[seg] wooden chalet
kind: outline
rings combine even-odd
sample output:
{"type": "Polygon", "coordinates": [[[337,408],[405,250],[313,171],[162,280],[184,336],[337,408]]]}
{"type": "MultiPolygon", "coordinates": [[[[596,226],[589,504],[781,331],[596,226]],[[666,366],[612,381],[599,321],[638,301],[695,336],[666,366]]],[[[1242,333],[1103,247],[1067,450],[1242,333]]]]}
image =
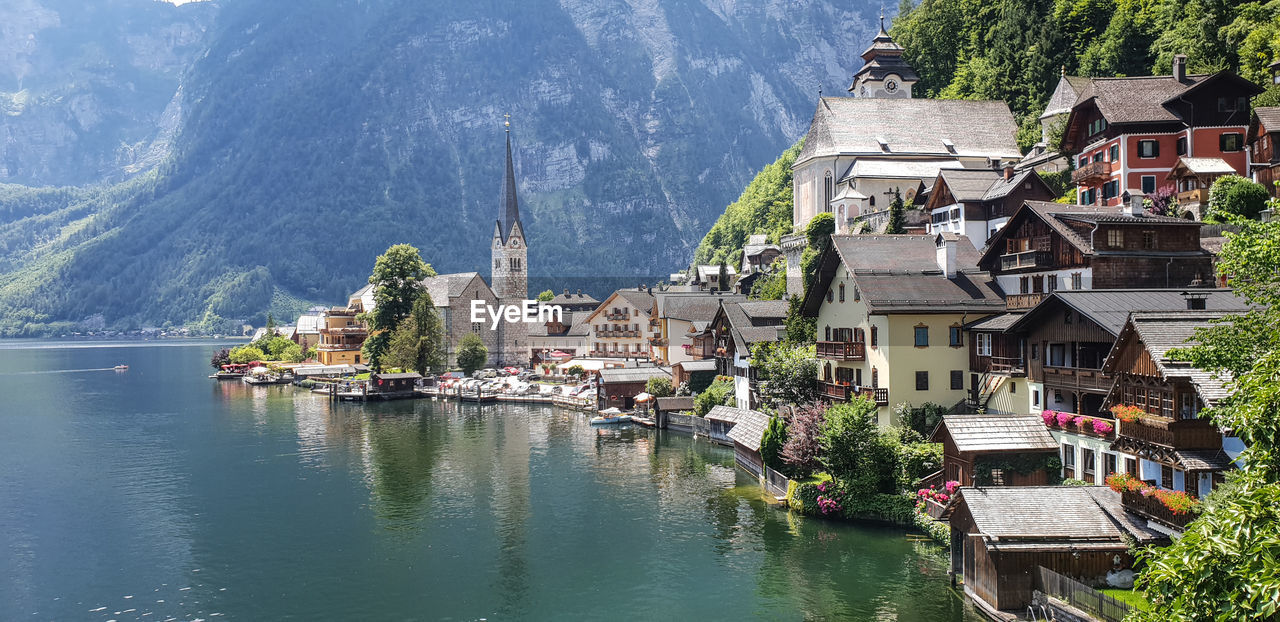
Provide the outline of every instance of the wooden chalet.
{"type": "Polygon", "coordinates": [[[973,486],[975,482],[995,486],[1036,486],[1049,484],[1053,474],[1043,469],[1024,472],[1008,470],[1002,466],[1012,461],[1040,456],[1057,456],[1058,445],[1038,415],[1006,415],[973,414],[969,415],[945,415],[930,440],[943,443],[943,472],[945,481],[957,481],[962,486],[973,486]]]}
{"type": "MultiPolygon", "coordinates": [[[[1125,405],[1140,408],[1141,414],[1133,421],[1119,421],[1113,447],[1140,457],[1138,477],[1149,485],[1202,497],[1224,481],[1224,472],[1231,469],[1244,445],[1235,437],[1225,437],[1212,421],[1199,415],[1201,410],[1228,396],[1222,379],[1169,356],[1172,349],[1186,346],[1198,328],[1208,327],[1212,320],[1226,316],[1225,312],[1188,310],[1183,312],[1135,313],[1130,316],[1104,366],[1104,372],[1115,375],[1116,381],[1105,401],[1105,406],[1125,405]]],[[[1124,495],[1125,507],[1166,528],[1180,530],[1194,516],[1174,514],[1152,497],[1126,491],[1124,495]]]]}
{"type": "Polygon", "coordinates": [[[953,233],[966,235],[976,246],[982,246],[1026,200],[1054,200],[1055,194],[1033,169],[1016,172],[1011,162],[1001,170],[983,169],[941,169],[933,185],[922,210],[929,215],[928,234],[953,233]]]}
{"type": "Polygon", "coordinates": [[[1026,486],[1010,487],[961,488],[942,516],[951,526],[951,575],[962,577],[965,594],[995,619],[1011,619],[1008,613],[1025,613],[1032,600],[1037,568],[1042,567],[1090,585],[1098,585],[1109,571],[1131,569],[1130,539],[1141,545],[1164,543],[1162,535],[1145,527],[1139,519],[1125,512],[1118,494],[1104,486],[1026,486]]]}
{"type": "Polygon", "coordinates": [[[1028,200],[988,243],[978,261],[978,266],[993,275],[1006,295],[1006,308],[1011,311],[1030,309],[1052,292],[1060,290],[1156,288],[1188,287],[1211,282],[1213,277],[1212,254],[1200,245],[1200,222],[1152,215],[1130,206],[1124,208],[1071,205],[1028,200]]]}
{"type": "Polygon", "coordinates": [[[1187,212],[1187,217],[1199,219],[1204,216],[1209,200],[1209,190],[1216,179],[1225,175],[1236,175],[1235,169],[1222,158],[1180,157],[1166,178],[1174,185],[1178,206],[1187,212]]]}
{"type": "Polygon", "coordinates": [[[1272,197],[1280,197],[1280,188],[1275,185],[1280,179],[1280,151],[1277,147],[1280,140],[1280,107],[1261,107],[1253,110],[1247,132],[1246,141],[1250,155],[1253,179],[1266,186],[1272,197]]]}
{"type": "Polygon", "coordinates": [[[635,408],[635,396],[645,392],[648,379],[655,377],[670,377],[669,369],[653,366],[645,367],[619,368],[602,369],[599,373],[598,394],[598,402],[600,410],[615,407],[625,411],[635,408]]]}

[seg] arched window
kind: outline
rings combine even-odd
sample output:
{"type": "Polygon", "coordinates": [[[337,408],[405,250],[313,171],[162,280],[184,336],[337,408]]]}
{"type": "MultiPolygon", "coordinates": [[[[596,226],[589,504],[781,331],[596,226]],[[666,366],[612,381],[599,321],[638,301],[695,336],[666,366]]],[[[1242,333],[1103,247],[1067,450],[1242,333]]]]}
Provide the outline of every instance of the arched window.
{"type": "Polygon", "coordinates": [[[876,204],[874,195],[871,196],[867,198],[869,198],[869,205],[874,208],[876,204]]]}
{"type": "Polygon", "coordinates": [[[839,299],[842,304],[845,300],[845,286],[842,282],[839,286],[839,299]]]}
{"type": "Polygon", "coordinates": [[[830,205],[833,195],[833,180],[831,172],[827,171],[825,174],[824,183],[824,198],[823,211],[828,213],[831,209],[830,205]]]}

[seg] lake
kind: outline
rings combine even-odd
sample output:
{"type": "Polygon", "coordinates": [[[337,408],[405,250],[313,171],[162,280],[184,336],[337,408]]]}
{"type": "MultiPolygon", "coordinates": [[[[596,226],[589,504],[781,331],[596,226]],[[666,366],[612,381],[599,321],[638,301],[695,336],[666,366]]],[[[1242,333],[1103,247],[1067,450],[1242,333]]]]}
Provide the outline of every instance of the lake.
{"type": "Polygon", "coordinates": [[[768,503],[760,485],[735,466],[731,450],[687,435],[635,428],[592,429],[585,415],[540,406],[478,405],[421,400],[371,404],[336,403],[292,386],[258,387],[207,378],[213,342],[73,343],[0,341],[0,620],[547,619],[703,619],[967,621],[980,619],[948,585],[945,551],[902,530],[799,517],[768,503]],[[108,369],[119,362],[131,366],[126,373],[108,369]]]}

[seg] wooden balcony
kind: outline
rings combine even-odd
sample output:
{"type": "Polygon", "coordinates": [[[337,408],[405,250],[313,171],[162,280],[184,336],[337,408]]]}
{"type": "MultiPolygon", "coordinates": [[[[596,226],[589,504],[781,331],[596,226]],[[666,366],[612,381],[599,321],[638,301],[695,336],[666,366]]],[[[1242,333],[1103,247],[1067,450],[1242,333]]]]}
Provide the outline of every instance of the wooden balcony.
{"type": "Polygon", "coordinates": [[[1043,369],[1043,381],[1046,391],[1054,389],[1071,390],[1082,390],[1105,393],[1110,391],[1114,381],[1114,377],[1096,369],[1050,366],[1046,365],[1043,369]]]}
{"type": "Polygon", "coordinates": [[[827,382],[822,382],[820,388],[820,394],[834,402],[842,402],[849,401],[853,393],[854,386],[827,382]]]}
{"type": "Polygon", "coordinates": [[[623,311],[615,313],[613,312],[606,312],[604,316],[606,320],[617,321],[626,320],[630,317],[628,312],[623,311]]]}
{"type": "Polygon", "coordinates": [[[1046,268],[1052,266],[1052,253],[1048,251],[1038,250],[1029,250],[1020,252],[1005,254],[1000,257],[1002,270],[1007,271],[1030,268],[1046,268]]]}
{"type": "Polygon", "coordinates": [[[1080,167],[1072,172],[1071,180],[1073,184],[1078,184],[1085,183],[1096,180],[1104,180],[1110,177],[1112,170],[1112,162],[1099,161],[1090,163],[1080,167]]]}
{"type": "Polygon", "coordinates": [[[1009,310],[1023,310],[1037,306],[1047,294],[1041,293],[1030,293],[1028,294],[1009,294],[1006,298],[1006,308],[1009,310]]]}
{"type": "Polygon", "coordinates": [[[1191,203],[1207,203],[1209,198],[1209,193],[1208,189],[1200,188],[1198,189],[1190,190],[1177,193],[1177,201],[1179,205],[1185,205],[1191,203]]]}
{"type": "Polygon", "coordinates": [[[816,342],[816,356],[820,359],[843,361],[860,361],[865,360],[865,344],[861,342],[820,341],[816,342]]]}
{"type": "Polygon", "coordinates": [[[1151,415],[1146,415],[1133,422],[1117,421],[1117,435],[1124,438],[1174,449],[1218,449],[1222,447],[1222,438],[1220,433],[1211,421],[1204,419],[1193,419],[1177,420],[1151,415]]]}
{"type": "Polygon", "coordinates": [[[1121,496],[1122,506],[1127,510],[1173,529],[1181,531],[1193,520],[1197,518],[1197,514],[1189,512],[1184,514],[1175,514],[1154,497],[1144,496],[1138,492],[1122,491],[1121,496]]]}
{"type": "Polygon", "coordinates": [[[1026,375],[1026,367],[1025,362],[1022,358],[1008,357],[990,357],[990,361],[987,371],[992,374],[1014,377],[1022,377],[1026,375]]]}

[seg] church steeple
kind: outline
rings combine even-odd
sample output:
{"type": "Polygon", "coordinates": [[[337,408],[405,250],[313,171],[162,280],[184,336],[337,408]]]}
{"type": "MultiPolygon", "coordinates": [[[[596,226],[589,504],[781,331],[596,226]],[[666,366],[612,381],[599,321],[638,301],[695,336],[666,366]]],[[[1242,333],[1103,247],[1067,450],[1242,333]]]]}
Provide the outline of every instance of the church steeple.
{"type": "Polygon", "coordinates": [[[902,57],[904,48],[896,43],[884,27],[884,15],[881,13],[879,30],[872,43],[861,55],[865,65],[854,75],[853,82],[848,90],[856,97],[891,98],[912,98],[911,86],[919,80],[918,75],[902,57]]]}
{"type": "Polygon", "coordinates": [[[522,232],[523,228],[520,220],[512,154],[510,130],[510,123],[508,119],[505,123],[506,129],[506,168],[500,194],[499,209],[497,224],[498,234],[502,243],[506,243],[514,226],[519,225],[522,232]]]}

